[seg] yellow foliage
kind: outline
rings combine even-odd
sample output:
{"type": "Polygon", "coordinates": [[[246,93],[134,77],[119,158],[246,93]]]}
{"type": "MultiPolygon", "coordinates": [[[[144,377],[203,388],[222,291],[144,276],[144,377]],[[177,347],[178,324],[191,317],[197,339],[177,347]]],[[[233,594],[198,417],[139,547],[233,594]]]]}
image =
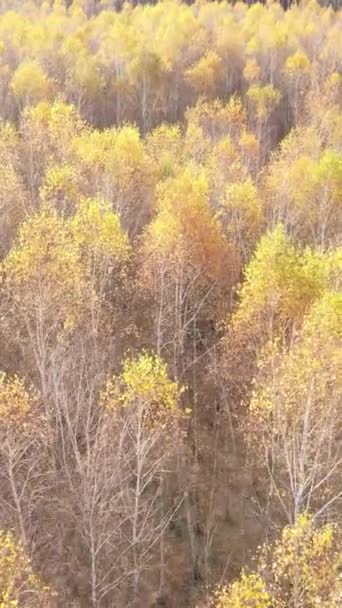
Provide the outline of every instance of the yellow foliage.
{"type": "Polygon", "coordinates": [[[259,144],[255,135],[248,131],[244,130],[241,134],[239,141],[239,146],[243,155],[256,156],[259,151],[259,144]]]}
{"type": "Polygon", "coordinates": [[[102,131],[88,130],[74,139],[72,146],[77,158],[81,161],[80,167],[85,170],[85,177],[92,176],[88,186],[92,189],[96,187],[96,194],[102,195],[106,199],[112,200],[114,207],[120,214],[122,221],[127,225],[135,225],[138,218],[143,218],[150,213],[151,203],[151,188],[153,181],[153,165],[145,150],[143,142],[137,128],[130,125],[126,125],[119,129],[106,129],[102,131]]]}
{"type": "Polygon", "coordinates": [[[83,131],[84,125],[77,113],[76,108],[57,99],[54,103],[43,101],[35,106],[27,107],[22,114],[20,129],[22,137],[25,143],[26,150],[34,150],[33,156],[26,160],[27,166],[31,168],[31,175],[33,178],[46,174],[48,170],[59,165],[70,165],[71,161],[71,154],[73,138],[83,131]]]}
{"type": "Polygon", "coordinates": [[[237,95],[232,95],[227,103],[218,100],[206,101],[201,97],[196,105],[188,110],[186,115],[189,127],[200,127],[206,136],[210,136],[213,140],[217,140],[218,137],[227,136],[227,132],[232,137],[238,136],[246,126],[247,119],[246,110],[242,101],[237,95]]]}
{"type": "Polygon", "coordinates": [[[280,537],[274,544],[266,544],[262,547],[257,560],[256,572],[249,574],[242,572],[240,578],[228,586],[220,589],[214,594],[214,608],[286,608],[299,604],[308,608],[316,608],[320,606],[327,608],[339,608],[342,589],[340,571],[342,561],[337,546],[337,535],[336,530],[332,525],[328,524],[320,528],[315,527],[311,517],[307,514],[301,514],[293,525],[284,527],[280,537]]]}
{"type": "Polygon", "coordinates": [[[51,203],[58,209],[65,211],[65,206],[69,203],[71,203],[73,207],[79,195],[77,174],[74,168],[67,164],[61,164],[53,166],[48,169],[45,176],[40,190],[40,194],[42,201],[51,203]]]}
{"type": "Polygon", "coordinates": [[[257,328],[257,317],[264,319],[267,312],[273,320],[273,328],[275,331],[278,323],[301,323],[310,306],[324,294],[332,285],[336,266],[339,262],[339,256],[335,253],[325,254],[308,249],[304,250],[296,249],[294,245],[284,232],[280,224],[274,231],[262,237],[253,257],[245,271],[245,280],[240,291],[240,303],[234,317],[233,324],[239,325],[250,324],[257,328]]]}
{"type": "Polygon", "coordinates": [[[320,606],[327,608],[339,608],[342,590],[342,582],[340,574],[342,559],[337,547],[337,536],[336,529],[330,524],[316,528],[311,517],[303,512],[298,518],[294,525],[285,527],[282,532],[280,539],[271,547],[264,547],[259,560],[259,569],[267,575],[270,569],[273,573],[271,582],[276,607],[284,608],[295,603],[299,598],[305,608],[316,608],[320,606]]]}
{"type": "Polygon", "coordinates": [[[220,83],[224,75],[224,65],[221,58],[219,56],[215,51],[209,50],[204,56],[200,58],[196,64],[187,70],[186,75],[187,78],[195,90],[201,93],[207,93],[209,94],[213,93],[220,83]]]}
{"type": "Polygon", "coordinates": [[[307,55],[302,51],[297,51],[288,57],[285,63],[285,69],[291,74],[296,74],[308,72],[310,68],[310,61],[307,55]]]}
{"type": "Polygon", "coordinates": [[[136,359],[126,359],[123,364],[123,370],[121,376],[110,379],[102,396],[102,401],[105,407],[110,410],[119,406],[127,407],[139,404],[143,407],[145,420],[148,426],[166,423],[171,415],[177,414],[177,407],[181,389],[177,383],[169,379],[166,363],[158,356],[143,351],[136,359]]]}
{"type": "Polygon", "coordinates": [[[281,98],[281,93],[270,84],[266,85],[253,84],[255,85],[251,85],[247,92],[247,96],[255,107],[256,114],[258,118],[262,120],[266,119],[272,110],[279,102],[281,98]]]}
{"type": "Polygon", "coordinates": [[[39,307],[41,319],[46,321],[54,319],[55,323],[65,322],[67,318],[77,319],[83,307],[86,287],[86,279],[81,263],[78,245],[73,239],[64,220],[49,206],[45,205],[41,210],[22,224],[17,241],[5,259],[3,265],[7,286],[15,304],[24,315],[32,316],[39,307]]]}
{"type": "Polygon", "coordinates": [[[31,104],[35,104],[43,100],[51,98],[53,91],[53,85],[50,79],[45,74],[37,62],[33,60],[27,60],[20,64],[15,72],[11,81],[11,88],[16,98],[24,105],[31,104]]]}
{"type": "Polygon", "coordinates": [[[123,261],[127,260],[130,252],[130,248],[128,238],[121,228],[119,216],[112,209],[110,203],[99,197],[94,199],[86,198],[82,198],[76,206],[76,211],[70,222],[71,231],[74,241],[81,249],[85,249],[89,252],[98,253],[123,261]]]}
{"type": "Polygon", "coordinates": [[[273,606],[272,599],[269,593],[267,592],[265,583],[262,578],[262,577],[257,574],[248,574],[242,573],[242,574],[239,580],[234,582],[229,586],[218,591],[215,595],[215,608],[270,608],[273,606]]]}
{"type": "MultiPolygon", "coordinates": [[[[274,424],[281,422],[280,418],[286,419],[287,432],[304,417],[307,400],[312,400],[312,407],[316,408],[316,419],[320,410],[323,415],[325,411],[331,417],[332,413],[329,403],[329,395],[339,388],[340,382],[342,361],[338,346],[339,341],[342,337],[342,301],[341,296],[327,292],[323,298],[314,304],[305,319],[301,333],[289,352],[283,351],[278,341],[268,343],[260,356],[258,364],[261,383],[251,400],[250,411],[254,414],[276,411],[281,401],[281,409],[274,419],[274,424]],[[310,396],[314,389],[314,395],[310,396]]],[[[337,421],[339,416],[336,410],[337,421]]]]}
{"type": "Polygon", "coordinates": [[[207,157],[203,163],[207,173],[210,186],[210,194],[212,195],[217,192],[218,197],[221,199],[222,195],[227,183],[238,181],[246,176],[246,168],[243,164],[237,147],[233,142],[231,137],[227,136],[222,138],[215,144],[209,142],[207,157]]]}
{"type": "Polygon", "coordinates": [[[103,87],[104,81],[97,60],[89,51],[79,35],[72,35],[66,38],[59,53],[60,61],[66,64],[66,73],[67,71],[66,89],[74,99],[81,101],[85,99],[89,102],[95,102],[103,87]]]}
{"type": "Polygon", "coordinates": [[[7,123],[0,124],[0,235],[1,245],[4,251],[6,251],[16,233],[18,226],[24,215],[27,208],[27,195],[18,169],[19,159],[19,137],[14,127],[7,123]]]}
{"type": "Polygon", "coordinates": [[[327,148],[322,152],[316,142],[315,133],[309,132],[295,133],[284,141],[281,153],[271,166],[266,184],[270,195],[269,205],[273,212],[279,210],[285,210],[287,222],[296,236],[300,236],[304,240],[325,247],[337,237],[342,214],[342,155],[334,149],[327,148]],[[299,136],[305,137],[309,148],[307,152],[304,143],[300,144],[304,149],[297,149],[299,136]]]}
{"type": "Polygon", "coordinates": [[[17,376],[9,377],[4,373],[0,371],[0,424],[20,427],[24,424],[27,417],[31,412],[34,396],[26,390],[23,380],[17,376]]]}
{"type": "Polygon", "coordinates": [[[53,281],[64,267],[67,274],[71,274],[73,279],[77,261],[77,250],[68,239],[68,235],[63,221],[49,206],[44,206],[40,212],[30,218],[22,225],[16,246],[11,250],[4,263],[6,273],[11,277],[14,284],[20,285],[32,279],[45,278],[46,286],[54,289],[53,281]]]}
{"type": "Polygon", "coordinates": [[[125,360],[123,367],[122,379],[125,387],[122,397],[122,401],[124,405],[129,403],[138,398],[150,403],[156,403],[161,407],[171,412],[176,409],[179,390],[176,382],[172,382],[169,378],[166,363],[159,358],[148,353],[144,353],[135,360],[125,360]]]}
{"type": "Polygon", "coordinates": [[[1,161],[3,162],[16,159],[18,148],[19,141],[19,137],[15,127],[11,124],[2,122],[0,125],[0,153],[1,161]]]}
{"type": "Polygon", "coordinates": [[[255,186],[249,177],[246,181],[229,184],[226,189],[225,198],[223,202],[223,210],[228,212],[230,215],[228,226],[228,231],[232,238],[239,236],[251,236],[256,234],[260,226],[263,216],[262,204],[255,186]]]}
{"type": "Polygon", "coordinates": [[[48,589],[41,581],[39,577],[33,572],[31,564],[22,547],[15,539],[12,533],[9,531],[0,530],[0,608],[18,608],[27,604],[30,600],[36,608],[44,608],[46,605],[48,589]]]}
{"type": "Polygon", "coordinates": [[[314,303],[304,321],[301,331],[292,341],[290,348],[275,339],[267,344],[260,355],[249,410],[248,438],[253,454],[258,454],[265,463],[272,453],[272,465],[277,487],[276,495],[291,519],[307,504],[315,504],[317,509],[334,498],[339,482],[338,464],[339,454],[330,446],[337,445],[341,419],[339,399],[342,389],[342,354],[340,345],[342,337],[342,294],[326,293],[321,300],[314,303]]]}
{"type": "Polygon", "coordinates": [[[259,65],[255,58],[251,59],[248,59],[245,66],[243,73],[244,76],[246,80],[250,82],[252,81],[256,81],[260,80],[261,72],[260,66],[259,65]]]}
{"type": "Polygon", "coordinates": [[[38,129],[47,137],[52,139],[56,146],[62,147],[65,141],[70,145],[70,138],[81,131],[84,126],[78,115],[75,107],[60,100],[57,100],[52,103],[45,101],[40,102],[35,106],[26,109],[23,114],[23,123],[29,130],[38,129]]]}
{"type": "Polygon", "coordinates": [[[4,160],[1,159],[2,153],[0,150],[0,230],[2,246],[6,251],[8,242],[9,246],[16,233],[18,226],[23,219],[27,208],[27,197],[19,175],[10,159],[4,160]]]}
{"type": "Polygon", "coordinates": [[[146,248],[158,255],[176,256],[180,259],[187,260],[203,272],[203,277],[219,282],[224,282],[228,277],[223,275],[227,267],[227,256],[232,256],[232,250],[225,238],[219,221],[212,213],[209,202],[209,190],[207,178],[203,172],[195,176],[190,169],[186,169],[183,173],[161,184],[158,193],[158,215],[148,228],[146,235],[146,248]]]}
{"type": "Polygon", "coordinates": [[[73,147],[76,153],[88,168],[96,166],[107,168],[112,164],[112,160],[111,156],[115,145],[115,139],[116,131],[113,129],[107,129],[103,131],[94,130],[92,131],[86,131],[74,140],[73,147]]]}
{"type": "Polygon", "coordinates": [[[184,156],[184,144],[179,125],[165,125],[159,126],[150,133],[146,139],[146,145],[147,151],[157,169],[157,176],[162,179],[172,176],[178,168],[184,156]]]}

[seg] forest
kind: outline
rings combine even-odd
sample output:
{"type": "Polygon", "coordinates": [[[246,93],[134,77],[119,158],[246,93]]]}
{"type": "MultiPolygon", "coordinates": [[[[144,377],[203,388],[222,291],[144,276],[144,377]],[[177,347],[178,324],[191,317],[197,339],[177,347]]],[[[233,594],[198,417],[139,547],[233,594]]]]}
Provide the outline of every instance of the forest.
{"type": "Polygon", "coordinates": [[[141,4],[86,0],[0,0],[0,608],[342,608],[342,247],[342,13],[337,4],[303,0],[286,9],[276,0],[259,3],[164,0],[141,4]]]}

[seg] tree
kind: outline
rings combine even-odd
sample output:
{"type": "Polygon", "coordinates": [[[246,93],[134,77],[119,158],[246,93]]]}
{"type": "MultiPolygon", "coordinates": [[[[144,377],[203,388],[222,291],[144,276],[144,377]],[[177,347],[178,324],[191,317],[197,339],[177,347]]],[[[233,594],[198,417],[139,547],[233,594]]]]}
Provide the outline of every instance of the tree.
{"type": "Polygon", "coordinates": [[[0,237],[1,241],[0,250],[0,259],[8,251],[16,234],[18,227],[24,216],[27,206],[27,196],[19,170],[20,159],[19,158],[19,139],[17,131],[9,124],[6,123],[0,126],[0,232],[0,237]]]}
{"type": "MultiPolygon", "coordinates": [[[[12,530],[36,569],[59,590],[59,605],[89,608],[119,608],[204,603],[217,581],[230,580],[244,568],[244,575],[224,597],[229,606],[270,605],[274,608],[314,608],[305,590],[291,596],[293,577],[279,590],[271,568],[247,570],[250,555],[265,538],[310,507],[315,523],[340,519],[339,342],[341,151],[341,11],[309,1],[286,8],[284,3],[209,2],[92,0],[15,0],[0,0],[0,371],[0,465],[0,528],[12,530]],[[20,402],[23,415],[13,416],[20,402]]],[[[319,603],[334,606],[333,596],[318,591],[319,603]]],[[[306,552],[310,576],[317,577],[306,552]]]]}
{"type": "Polygon", "coordinates": [[[142,140],[138,131],[135,127],[127,125],[119,129],[108,129],[101,131],[86,131],[73,141],[73,149],[76,156],[76,164],[80,166],[81,173],[85,182],[87,195],[94,197],[99,195],[112,203],[114,209],[120,216],[123,226],[132,237],[139,233],[151,214],[151,198],[153,182],[153,174],[152,165],[146,153],[142,140]]]}
{"type": "Polygon", "coordinates": [[[131,249],[127,235],[122,229],[119,217],[112,209],[110,203],[99,197],[94,199],[88,198],[81,198],[76,206],[75,212],[70,220],[71,237],[80,252],[80,262],[90,285],[96,296],[93,300],[91,308],[92,325],[94,334],[98,333],[100,327],[105,323],[109,327],[114,328],[118,318],[122,314],[127,265],[131,253],[131,249]]]}
{"type": "Polygon", "coordinates": [[[222,61],[218,54],[214,51],[211,50],[206,52],[204,56],[199,59],[197,63],[189,68],[186,72],[186,77],[190,84],[197,94],[203,94],[209,98],[215,96],[215,94],[222,84],[224,76],[224,66],[222,61]]]}
{"type": "Polygon", "coordinates": [[[259,570],[265,577],[270,576],[270,587],[274,589],[272,594],[275,600],[275,605],[313,608],[318,605],[337,607],[340,600],[341,586],[341,578],[338,573],[340,569],[341,556],[338,550],[338,531],[334,525],[328,523],[320,528],[309,514],[305,513],[300,515],[293,526],[286,526],[283,530],[279,539],[269,548],[265,545],[259,559],[259,570]]]}
{"type": "Polygon", "coordinates": [[[2,608],[9,608],[23,606],[23,608],[28,608],[33,605],[42,608],[46,606],[46,602],[48,595],[48,589],[43,584],[39,577],[33,572],[31,564],[24,551],[20,543],[17,542],[10,531],[0,530],[0,604],[2,608]]]}
{"type": "Polygon", "coordinates": [[[248,82],[259,81],[261,73],[261,69],[256,59],[254,58],[250,58],[252,59],[247,59],[243,73],[244,77],[248,82]]]}
{"type": "Polygon", "coordinates": [[[136,49],[127,68],[129,80],[132,88],[135,103],[139,113],[139,122],[144,135],[155,123],[155,116],[162,106],[163,93],[164,83],[166,82],[169,69],[168,63],[155,51],[151,50],[147,44],[145,45],[143,40],[143,44],[139,44],[136,49]]]}
{"type": "Polygon", "coordinates": [[[305,151],[298,153],[296,149],[299,133],[289,136],[289,140],[283,144],[283,150],[271,166],[267,180],[267,187],[269,195],[272,199],[272,207],[271,212],[275,221],[283,221],[288,232],[301,241],[323,248],[336,244],[336,231],[339,231],[340,221],[340,208],[342,176],[342,159],[340,154],[331,148],[309,154],[305,151]],[[283,173],[286,165],[286,174],[283,173]]]}
{"type": "Polygon", "coordinates": [[[310,82],[310,75],[311,63],[308,57],[304,51],[298,50],[287,58],[284,69],[288,78],[286,82],[289,93],[290,104],[293,109],[294,115],[294,122],[298,123],[302,109],[304,105],[305,93],[307,92],[310,82]]]}
{"type": "Polygon", "coordinates": [[[44,176],[53,165],[60,164],[73,164],[71,160],[71,152],[73,139],[83,130],[84,126],[74,107],[66,104],[60,100],[56,100],[54,103],[42,102],[33,107],[26,108],[21,118],[20,133],[22,140],[22,170],[27,187],[31,194],[33,210],[37,208],[37,198],[44,176]]]}
{"type": "Polygon", "coordinates": [[[176,174],[180,169],[181,164],[184,158],[184,143],[181,131],[178,125],[168,125],[164,124],[155,128],[146,138],[146,150],[153,163],[155,173],[157,174],[157,180],[160,181],[176,174]]]}
{"type": "Polygon", "coordinates": [[[239,250],[243,259],[247,259],[260,232],[263,219],[263,211],[261,202],[256,188],[251,179],[252,178],[248,178],[244,181],[229,184],[226,189],[224,200],[222,201],[220,213],[223,223],[226,225],[230,240],[234,243],[239,250]]]}
{"type": "Polygon", "coordinates": [[[40,190],[40,197],[42,202],[51,204],[62,216],[68,216],[75,210],[76,202],[80,197],[80,176],[75,168],[65,163],[50,166],[47,170],[42,182],[40,190]]]}
{"type": "Polygon", "coordinates": [[[339,264],[339,251],[325,254],[309,249],[296,248],[290,238],[286,236],[283,228],[280,224],[273,231],[262,236],[249,263],[245,269],[243,282],[238,292],[238,304],[229,321],[221,346],[221,372],[231,400],[238,404],[238,409],[249,397],[251,384],[256,372],[256,362],[263,347],[268,341],[278,337],[286,344],[291,344],[292,339],[301,328],[303,321],[311,306],[332,288],[336,289],[336,275],[339,264]]]}
{"type": "MultiPolygon", "coordinates": [[[[159,357],[144,351],[136,359],[124,361],[122,374],[109,380],[102,396],[102,402],[108,413],[110,428],[112,427],[118,441],[116,450],[121,478],[120,508],[123,533],[127,544],[122,550],[122,558],[128,559],[128,571],[125,575],[132,581],[132,590],[128,592],[128,601],[134,605],[138,602],[142,574],[153,557],[158,543],[163,540],[164,532],[180,506],[180,502],[172,499],[170,504],[166,503],[163,489],[166,478],[166,469],[172,468],[172,458],[176,451],[177,443],[173,443],[172,437],[177,428],[181,413],[179,409],[179,399],[181,390],[177,383],[169,379],[167,366],[159,357]]],[[[164,566],[163,561],[165,556],[161,555],[161,570],[164,566]]],[[[163,552],[163,543],[159,547],[163,552]]]]}
{"type": "Polygon", "coordinates": [[[341,130],[339,118],[340,110],[340,105],[339,101],[341,97],[342,77],[334,70],[324,81],[322,87],[312,88],[308,93],[306,99],[306,109],[309,119],[309,123],[316,132],[320,133],[327,145],[338,151],[341,135],[341,130]]]}
{"type": "Polygon", "coordinates": [[[27,60],[19,65],[12,78],[10,85],[12,91],[21,109],[28,105],[33,105],[44,100],[49,100],[53,94],[53,83],[45,74],[37,62],[32,60],[27,60]]]}
{"type": "Polygon", "coordinates": [[[229,587],[223,588],[216,592],[215,604],[215,608],[271,608],[271,597],[266,588],[265,582],[259,574],[251,574],[247,575],[243,572],[241,575],[240,579],[232,583],[229,587]]]}
{"type": "Polygon", "coordinates": [[[195,126],[201,128],[205,136],[216,142],[218,139],[228,135],[234,141],[238,140],[242,130],[247,126],[247,117],[245,108],[241,99],[236,95],[232,95],[226,104],[219,100],[207,101],[200,98],[194,107],[190,108],[187,113],[186,117],[189,126],[195,126]]]}
{"type": "Polygon", "coordinates": [[[316,528],[311,517],[303,513],[297,520],[293,526],[288,526],[283,529],[279,539],[273,543],[264,545],[260,552],[257,562],[255,573],[248,574],[242,573],[241,577],[229,586],[218,590],[214,602],[215,608],[269,608],[302,607],[313,608],[319,605],[335,608],[339,605],[341,589],[341,579],[339,572],[341,559],[337,547],[338,535],[334,526],[328,524],[320,528],[316,528]]]}
{"type": "Polygon", "coordinates": [[[280,97],[279,91],[275,90],[272,85],[267,85],[263,86],[259,85],[252,85],[248,90],[247,95],[254,107],[257,119],[264,122],[276,104],[279,103],[280,97]]]}
{"type": "Polygon", "coordinates": [[[99,92],[103,90],[104,86],[103,78],[96,58],[87,49],[81,37],[78,33],[67,37],[59,52],[60,61],[64,64],[66,74],[65,83],[65,88],[67,100],[75,105],[79,113],[88,120],[93,121],[97,113],[96,111],[99,104],[99,92]]]}
{"type": "Polygon", "coordinates": [[[143,247],[143,268],[148,287],[151,291],[156,303],[156,319],[155,336],[157,352],[161,353],[165,348],[173,354],[174,370],[177,370],[184,354],[187,332],[194,328],[201,317],[205,317],[210,302],[223,290],[229,287],[234,279],[236,259],[232,248],[224,237],[221,225],[210,209],[208,186],[205,174],[194,175],[187,168],[183,173],[161,184],[159,189],[158,214],[146,231],[143,247]]]}
{"type": "Polygon", "coordinates": [[[301,512],[307,510],[315,514],[335,513],[342,498],[340,490],[340,473],[342,458],[338,436],[341,420],[338,403],[340,362],[338,343],[341,337],[341,297],[335,294],[327,294],[314,305],[305,320],[299,336],[293,340],[289,350],[275,342],[268,344],[258,363],[259,370],[255,380],[253,393],[249,409],[249,426],[248,437],[258,461],[257,467],[265,467],[269,480],[269,492],[268,499],[271,510],[275,500],[288,521],[294,523],[301,512]]]}
{"type": "Polygon", "coordinates": [[[269,126],[270,118],[273,111],[278,105],[281,99],[281,92],[271,84],[262,85],[258,83],[256,84],[251,84],[247,92],[247,97],[251,108],[252,120],[252,124],[254,123],[258,141],[260,148],[263,152],[261,158],[261,162],[264,162],[265,158],[265,153],[270,147],[269,136],[270,138],[269,126]]]}
{"type": "Polygon", "coordinates": [[[102,73],[105,85],[102,94],[105,99],[108,93],[108,101],[106,105],[106,123],[111,124],[114,109],[114,123],[116,127],[121,126],[124,118],[128,119],[128,109],[131,105],[130,94],[131,93],[127,70],[130,57],[130,50],[132,34],[132,30],[130,26],[131,21],[124,6],[120,16],[113,13],[106,12],[107,19],[103,19],[101,23],[98,24],[100,17],[97,18],[98,27],[101,32],[106,31],[106,35],[102,36],[102,40],[97,55],[97,61],[102,73]]]}
{"type": "Polygon", "coordinates": [[[87,289],[87,278],[81,264],[79,250],[63,219],[49,206],[43,206],[41,210],[22,224],[16,243],[6,257],[3,264],[4,278],[4,287],[12,321],[20,331],[22,338],[22,348],[27,343],[39,372],[42,391],[45,396],[47,388],[47,372],[50,356],[60,339],[71,331],[81,318],[87,298],[92,294],[87,289]]]}
{"type": "Polygon", "coordinates": [[[1,445],[0,450],[1,472],[1,493],[2,519],[10,527],[16,528],[22,545],[28,553],[32,550],[32,541],[37,532],[37,524],[36,520],[40,505],[39,495],[43,490],[46,477],[43,462],[46,440],[46,424],[38,406],[39,400],[37,392],[31,387],[27,388],[23,380],[17,376],[9,376],[1,371],[0,376],[0,429],[1,445]],[[9,519],[7,514],[9,503],[11,507],[11,515],[9,519]]]}

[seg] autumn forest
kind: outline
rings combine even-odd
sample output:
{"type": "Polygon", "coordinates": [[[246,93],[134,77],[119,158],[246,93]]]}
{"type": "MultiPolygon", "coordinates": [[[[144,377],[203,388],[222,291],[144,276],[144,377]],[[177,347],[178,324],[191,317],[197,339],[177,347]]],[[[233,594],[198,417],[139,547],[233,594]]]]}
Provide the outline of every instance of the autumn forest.
{"type": "Polygon", "coordinates": [[[342,608],[342,294],[342,11],[335,5],[307,0],[285,8],[275,0],[259,3],[162,0],[153,4],[118,3],[113,0],[0,0],[0,608],[342,608]]]}

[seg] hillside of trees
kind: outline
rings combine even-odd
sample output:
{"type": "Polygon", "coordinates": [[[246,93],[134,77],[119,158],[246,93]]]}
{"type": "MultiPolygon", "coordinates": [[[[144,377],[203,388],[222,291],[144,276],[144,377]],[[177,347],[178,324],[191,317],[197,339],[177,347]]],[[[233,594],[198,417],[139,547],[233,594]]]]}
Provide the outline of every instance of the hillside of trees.
{"type": "Polygon", "coordinates": [[[309,0],[285,10],[279,2],[249,4],[198,0],[192,4],[171,0],[135,6],[104,0],[0,2],[0,608],[342,608],[342,292],[342,10],[309,0]]]}

